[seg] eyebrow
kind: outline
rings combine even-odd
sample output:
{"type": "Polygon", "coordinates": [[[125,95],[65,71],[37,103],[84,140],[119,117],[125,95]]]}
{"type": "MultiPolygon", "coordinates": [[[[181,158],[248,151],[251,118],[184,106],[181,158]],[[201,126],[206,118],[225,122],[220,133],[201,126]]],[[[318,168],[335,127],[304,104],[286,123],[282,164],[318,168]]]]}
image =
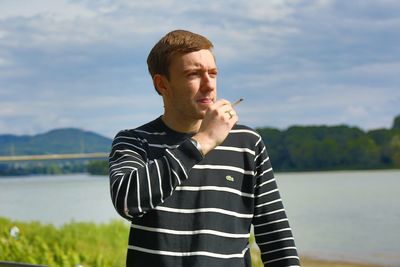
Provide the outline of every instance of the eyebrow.
{"type": "Polygon", "coordinates": [[[196,66],[192,67],[188,67],[188,68],[183,70],[184,74],[185,73],[193,71],[200,71],[198,70],[205,71],[217,71],[218,73],[218,69],[219,68],[215,67],[209,69],[205,68],[202,66],[196,66]]]}

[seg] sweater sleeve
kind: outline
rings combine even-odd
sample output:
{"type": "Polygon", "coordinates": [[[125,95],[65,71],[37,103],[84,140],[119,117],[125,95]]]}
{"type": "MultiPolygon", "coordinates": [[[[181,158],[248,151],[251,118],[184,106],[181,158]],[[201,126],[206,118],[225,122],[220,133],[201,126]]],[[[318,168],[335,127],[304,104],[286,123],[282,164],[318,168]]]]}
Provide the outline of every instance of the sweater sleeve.
{"type": "Polygon", "coordinates": [[[255,198],[253,224],[256,241],[261,251],[261,256],[264,266],[273,267],[277,267],[300,266],[300,262],[291,229],[289,224],[276,181],[274,177],[272,166],[264,144],[260,137],[256,146],[255,166],[256,166],[255,198]]]}
{"type": "Polygon", "coordinates": [[[172,195],[176,186],[180,185],[182,181],[188,178],[188,173],[193,166],[202,160],[201,154],[189,140],[184,141],[182,144],[175,148],[167,148],[162,157],[152,160],[148,157],[149,151],[149,147],[146,140],[127,133],[127,131],[122,131],[114,138],[109,159],[110,192],[113,204],[118,213],[123,217],[130,220],[136,217],[140,217],[145,213],[165,201],[165,199],[172,195]]]}

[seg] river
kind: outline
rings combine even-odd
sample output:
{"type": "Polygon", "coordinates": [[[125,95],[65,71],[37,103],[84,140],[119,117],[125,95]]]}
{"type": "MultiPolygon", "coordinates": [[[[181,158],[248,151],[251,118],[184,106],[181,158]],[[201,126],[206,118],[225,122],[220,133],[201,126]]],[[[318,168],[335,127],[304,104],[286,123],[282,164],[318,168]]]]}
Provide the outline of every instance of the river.
{"type": "MultiPolygon", "coordinates": [[[[300,254],[304,256],[324,259],[356,261],[394,266],[400,266],[400,170],[386,170],[382,171],[347,171],[327,172],[275,173],[300,254]]],[[[108,178],[104,176],[91,176],[84,174],[76,175],[7,177],[0,178],[0,216],[26,221],[36,220],[45,223],[59,225],[72,221],[90,221],[101,223],[116,219],[121,220],[112,206],[109,195],[108,178]]]]}

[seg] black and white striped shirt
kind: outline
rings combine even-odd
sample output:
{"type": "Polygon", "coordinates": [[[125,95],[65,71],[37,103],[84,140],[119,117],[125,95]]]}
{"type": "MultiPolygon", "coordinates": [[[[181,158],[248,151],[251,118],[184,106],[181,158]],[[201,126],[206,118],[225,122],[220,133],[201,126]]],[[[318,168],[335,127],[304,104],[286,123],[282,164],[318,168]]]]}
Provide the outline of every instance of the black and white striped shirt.
{"type": "Polygon", "coordinates": [[[236,125],[222,144],[203,157],[189,139],[191,134],[174,132],[162,122],[161,117],[136,129],[120,131],[114,139],[110,156],[110,184],[112,201],[119,214],[131,221],[131,226],[127,257],[127,266],[150,266],[165,267],[188,266],[192,267],[203,266],[251,266],[248,238],[253,223],[256,240],[265,266],[296,266],[300,265],[291,229],[281,200],[268,155],[260,135],[248,127],[236,125]]]}

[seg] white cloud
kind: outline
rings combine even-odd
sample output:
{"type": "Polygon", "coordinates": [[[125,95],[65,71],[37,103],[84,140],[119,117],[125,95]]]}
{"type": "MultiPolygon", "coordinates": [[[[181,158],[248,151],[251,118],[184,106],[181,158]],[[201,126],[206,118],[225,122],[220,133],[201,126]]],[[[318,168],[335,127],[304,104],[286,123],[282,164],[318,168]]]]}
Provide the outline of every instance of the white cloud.
{"type": "Polygon", "coordinates": [[[198,1],[137,1],[124,0],[108,1],[79,0],[63,1],[36,0],[34,5],[29,1],[3,0],[0,4],[0,71],[1,116],[6,115],[7,121],[1,124],[0,133],[9,130],[21,133],[61,126],[86,126],[111,136],[116,128],[139,124],[158,115],[163,108],[153,89],[146,71],[145,58],[152,45],[166,32],[178,28],[184,28],[207,35],[215,44],[220,73],[220,95],[229,99],[244,95],[247,100],[240,106],[241,120],[254,126],[285,126],[297,123],[347,123],[364,125],[378,125],[398,111],[399,99],[398,91],[400,63],[397,32],[400,22],[399,1],[344,1],[322,0],[304,1],[296,0],[246,1],[242,0],[206,1],[199,5],[198,1]]]}
{"type": "Polygon", "coordinates": [[[269,1],[259,0],[254,1],[248,1],[244,2],[246,7],[245,12],[247,11],[250,18],[255,18],[262,21],[277,21],[285,19],[291,15],[295,12],[294,5],[300,1],[287,0],[283,1],[284,0],[273,0],[269,1]]]}
{"type": "Polygon", "coordinates": [[[207,23],[208,18],[212,17],[203,11],[205,3],[199,6],[197,2],[186,2],[184,6],[178,1],[116,1],[112,3],[101,1],[75,1],[71,2],[59,1],[48,1],[42,0],[35,3],[34,8],[24,8],[18,9],[14,1],[7,1],[3,6],[3,19],[18,19],[26,18],[23,22],[26,33],[30,38],[23,38],[35,44],[68,43],[95,43],[101,41],[109,41],[118,42],[118,37],[134,39],[136,34],[151,34],[183,27],[192,28],[213,34],[216,39],[220,34],[226,43],[239,43],[246,42],[250,44],[260,39],[262,34],[283,35],[297,31],[294,27],[283,26],[278,24],[270,26],[263,22],[282,20],[293,13],[292,1],[244,1],[240,2],[234,1],[212,2],[208,3],[212,11],[211,15],[218,16],[220,19],[212,18],[213,23],[207,23]],[[258,25],[253,20],[258,20],[264,24],[258,25]],[[249,28],[249,23],[255,27],[249,28]]]}
{"type": "Polygon", "coordinates": [[[10,64],[6,59],[0,57],[0,68],[4,66],[6,66],[10,64]]]}
{"type": "Polygon", "coordinates": [[[7,32],[5,31],[0,30],[0,39],[4,39],[7,35],[7,32]]]}
{"type": "Polygon", "coordinates": [[[368,77],[375,76],[390,76],[395,78],[399,78],[400,76],[400,62],[379,62],[381,63],[376,63],[364,64],[352,67],[348,71],[349,74],[363,76],[367,75],[368,77]]]}
{"type": "Polygon", "coordinates": [[[57,0],[53,1],[45,0],[36,0],[33,4],[32,1],[27,1],[1,0],[0,6],[2,11],[0,14],[0,19],[16,18],[28,18],[44,16],[51,17],[57,20],[65,19],[69,19],[77,17],[92,17],[96,14],[81,5],[75,4],[69,1],[63,0],[57,0]]]}
{"type": "Polygon", "coordinates": [[[400,92],[393,94],[386,94],[384,88],[367,87],[333,86],[326,85],[326,88],[319,88],[314,90],[292,91],[285,92],[278,97],[268,98],[273,93],[265,92],[265,97],[259,96],[255,98],[247,99],[243,103],[238,109],[240,121],[255,127],[274,126],[282,129],[294,124],[307,125],[314,124],[336,125],[341,124],[356,125],[365,129],[384,127],[389,127],[391,122],[396,113],[387,112],[387,106],[400,106],[400,92]]]}
{"type": "Polygon", "coordinates": [[[357,105],[351,105],[346,108],[346,114],[353,118],[356,117],[363,117],[368,115],[369,113],[367,108],[363,106],[357,105]]]}

